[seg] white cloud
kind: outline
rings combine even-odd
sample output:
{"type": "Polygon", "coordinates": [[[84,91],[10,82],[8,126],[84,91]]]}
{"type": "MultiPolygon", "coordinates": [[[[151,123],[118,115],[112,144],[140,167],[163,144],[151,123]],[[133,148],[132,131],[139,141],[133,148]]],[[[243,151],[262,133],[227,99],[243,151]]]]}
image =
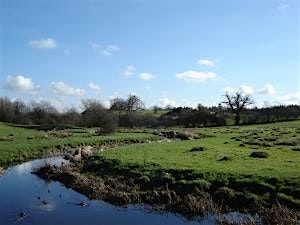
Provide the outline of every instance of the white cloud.
{"type": "Polygon", "coordinates": [[[213,66],[217,63],[216,62],[212,60],[206,59],[200,59],[196,62],[198,62],[198,64],[212,67],[213,66]]]}
{"type": "Polygon", "coordinates": [[[276,98],[276,101],[280,104],[289,105],[293,104],[298,105],[300,105],[300,91],[297,91],[299,92],[287,94],[276,98]]]}
{"type": "Polygon", "coordinates": [[[80,97],[84,95],[85,94],[85,90],[77,88],[74,88],[62,82],[52,82],[50,86],[50,89],[56,94],[63,96],[71,96],[80,97]]]}
{"type": "Polygon", "coordinates": [[[173,107],[177,106],[177,102],[174,100],[170,99],[166,97],[161,97],[163,98],[159,98],[159,106],[164,108],[168,106],[172,106],[173,107]]]}
{"type": "Polygon", "coordinates": [[[127,78],[132,77],[135,73],[136,68],[135,67],[134,65],[128,65],[123,72],[123,75],[127,78]]]}
{"type": "Polygon", "coordinates": [[[21,75],[17,76],[13,76],[9,75],[6,79],[6,87],[11,90],[22,92],[26,93],[35,94],[39,91],[39,86],[35,85],[31,78],[22,76],[21,75]]]}
{"type": "Polygon", "coordinates": [[[227,87],[224,88],[224,92],[227,93],[231,94],[237,92],[238,90],[238,89],[227,86],[227,87]]]}
{"type": "Polygon", "coordinates": [[[291,6],[290,5],[285,3],[282,3],[277,6],[277,10],[282,11],[287,9],[291,6]]]}
{"type": "Polygon", "coordinates": [[[197,71],[190,70],[183,72],[175,75],[176,79],[183,80],[187,82],[206,82],[208,80],[212,79],[216,77],[216,74],[212,72],[203,72],[197,71]]]}
{"type": "Polygon", "coordinates": [[[240,89],[244,94],[251,95],[255,92],[254,91],[252,87],[245,85],[241,85],[240,89]]]}
{"type": "Polygon", "coordinates": [[[120,50],[120,48],[118,46],[114,45],[107,45],[109,46],[105,46],[102,51],[102,54],[107,55],[111,55],[115,52],[120,50]]]}
{"type": "Polygon", "coordinates": [[[228,86],[224,88],[224,92],[232,94],[233,93],[240,91],[244,93],[244,94],[251,95],[255,93],[255,92],[251,86],[246,85],[242,85],[238,88],[228,87],[230,86],[228,86]]]}
{"type": "Polygon", "coordinates": [[[141,73],[138,75],[139,79],[147,81],[150,80],[154,79],[155,77],[153,74],[149,73],[141,73]]]}
{"type": "Polygon", "coordinates": [[[68,49],[65,49],[64,52],[65,55],[70,55],[71,53],[72,52],[68,49]]]}
{"type": "Polygon", "coordinates": [[[94,51],[99,52],[104,55],[108,56],[112,55],[116,52],[120,50],[120,48],[116,45],[106,45],[104,46],[96,43],[92,43],[92,45],[91,46],[94,51]]]}
{"type": "Polygon", "coordinates": [[[98,92],[101,90],[100,86],[96,84],[91,82],[90,84],[89,82],[89,88],[90,88],[95,91],[98,92]]]}
{"type": "Polygon", "coordinates": [[[276,94],[276,91],[273,85],[271,84],[266,84],[264,88],[256,92],[259,94],[273,95],[276,94]]]}
{"type": "Polygon", "coordinates": [[[44,38],[37,40],[33,40],[29,41],[28,45],[33,48],[40,49],[53,49],[57,48],[58,44],[59,43],[55,42],[57,41],[51,38],[42,39],[44,38]]]}

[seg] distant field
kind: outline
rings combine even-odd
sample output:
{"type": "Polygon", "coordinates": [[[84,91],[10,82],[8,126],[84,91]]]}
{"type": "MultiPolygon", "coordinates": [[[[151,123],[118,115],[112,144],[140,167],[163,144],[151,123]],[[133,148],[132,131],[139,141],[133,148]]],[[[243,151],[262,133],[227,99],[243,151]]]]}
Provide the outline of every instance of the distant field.
{"type": "Polygon", "coordinates": [[[124,142],[132,143],[145,141],[151,139],[155,139],[158,137],[151,134],[145,133],[132,133],[128,132],[122,133],[116,133],[112,135],[105,135],[103,136],[95,135],[93,129],[85,129],[81,128],[75,129],[67,129],[63,131],[49,132],[35,130],[17,127],[9,124],[0,123],[0,163],[3,163],[17,161],[22,161],[31,158],[36,157],[41,153],[47,152],[52,149],[60,149],[64,147],[74,147],[80,145],[99,145],[124,142]]]}
{"type": "Polygon", "coordinates": [[[125,167],[131,165],[138,165],[140,171],[151,178],[151,171],[163,170],[169,173],[174,177],[176,181],[184,182],[189,179],[196,180],[200,178],[212,183],[217,181],[223,183],[218,186],[229,186],[240,191],[249,191],[240,186],[242,184],[256,190],[250,190],[251,193],[266,194],[261,189],[279,191],[281,198],[288,201],[292,199],[294,203],[300,204],[300,121],[286,122],[263,125],[256,125],[236,127],[207,128],[197,129],[188,129],[200,135],[201,139],[182,141],[174,141],[170,143],[161,143],[143,144],[120,147],[99,154],[106,160],[117,160],[120,167],[125,167]],[[250,157],[251,152],[261,151],[264,152],[269,156],[266,158],[256,158],[250,157]],[[190,179],[186,175],[180,181],[180,171],[191,171],[190,179]]]}

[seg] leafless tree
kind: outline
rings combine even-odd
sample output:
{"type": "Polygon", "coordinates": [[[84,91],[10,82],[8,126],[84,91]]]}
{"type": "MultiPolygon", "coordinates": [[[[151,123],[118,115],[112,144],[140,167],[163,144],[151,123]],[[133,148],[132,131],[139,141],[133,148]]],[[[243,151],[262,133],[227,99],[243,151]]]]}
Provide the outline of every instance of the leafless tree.
{"type": "Polygon", "coordinates": [[[84,110],[81,114],[82,116],[82,122],[84,126],[91,127],[97,127],[102,128],[98,131],[101,133],[112,133],[116,130],[117,126],[117,120],[115,119],[113,114],[109,113],[107,109],[105,109],[103,105],[98,101],[94,100],[83,100],[82,103],[84,110]]]}
{"type": "Polygon", "coordinates": [[[144,104],[143,102],[138,96],[134,95],[129,95],[129,96],[126,102],[127,102],[127,111],[130,112],[136,111],[144,108],[144,104]]]}
{"type": "Polygon", "coordinates": [[[222,102],[228,106],[234,114],[235,116],[235,124],[238,125],[240,124],[240,116],[241,112],[245,107],[254,103],[251,96],[243,93],[242,90],[238,90],[236,93],[232,94],[226,92],[225,96],[226,100],[222,102]]]}
{"type": "Polygon", "coordinates": [[[119,116],[119,120],[121,116],[121,114],[122,112],[127,110],[127,101],[121,98],[115,98],[110,101],[110,110],[118,112],[119,116]]]}

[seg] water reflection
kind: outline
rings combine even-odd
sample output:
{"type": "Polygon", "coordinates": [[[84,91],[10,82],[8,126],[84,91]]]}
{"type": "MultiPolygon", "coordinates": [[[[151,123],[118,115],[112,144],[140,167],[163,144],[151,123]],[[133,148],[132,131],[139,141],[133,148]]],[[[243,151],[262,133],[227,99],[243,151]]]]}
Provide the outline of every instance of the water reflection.
{"type": "Polygon", "coordinates": [[[67,224],[78,225],[85,224],[96,225],[107,224],[113,225],[122,224],[127,225],[144,224],[169,225],[179,224],[192,225],[196,224],[207,225],[215,225],[213,217],[209,217],[198,220],[190,221],[172,213],[160,213],[153,211],[150,207],[143,205],[124,207],[117,207],[101,201],[89,200],[84,196],[64,186],[57,182],[46,182],[31,173],[32,169],[42,165],[46,162],[52,164],[59,165],[63,162],[66,163],[66,161],[59,157],[43,160],[37,160],[28,162],[9,168],[0,179],[0,225],[16,224],[45,225],[49,225],[58,224],[62,225],[67,224]],[[86,202],[89,204],[85,207],[81,207],[79,202],[86,202]],[[26,217],[19,219],[21,211],[25,213],[26,217]]]}

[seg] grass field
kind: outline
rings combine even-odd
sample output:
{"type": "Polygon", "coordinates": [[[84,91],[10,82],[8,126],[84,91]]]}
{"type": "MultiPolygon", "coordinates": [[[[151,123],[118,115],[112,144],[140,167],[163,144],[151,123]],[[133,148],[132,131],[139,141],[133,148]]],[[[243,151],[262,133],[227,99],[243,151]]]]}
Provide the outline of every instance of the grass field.
{"type": "MultiPolygon", "coordinates": [[[[250,194],[255,197],[270,198],[270,192],[276,192],[282,201],[289,202],[300,206],[300,121],[295,121],[262,125],[256,125],[236,127],[189,129],[203,137],[197,140],[175,141],[168,143],[158,143],[134,145],[119,147],[112,150],[100,153],[100,161],[105,162],[112,160],[111,170],[116,168],[120,171],[130,168],[141,179],[149,181],[157,176],[166,177],[173,183],[205,184],[206,188],[215,190],[219,188],[228,187],[240,192],[250,194]],[[266,158],[256,158],[250,157],[250,154],[261,150],[266,158]]],[[[97,159],[93,162],[97,165],[97,159]]]]}
{"type": "Polygon", "coordinates": [[[197,187],[207,190],[215,195],[219,194],[222,199],[241,197],[243,201],[267,200],[271,198],[274,192],[280,201],[300,208],[300,121],[294,121],[270,124],[243,126],[237,127],[233,126],[214,128],[196,128],[190,129],[176,128],[172,130],[192,132],[198,135],[199,139],[185,141],[174,139],[169,142],[156,142],[148,143],[148,140],[160,140],[161,136],[153,135],[154,129],[122,129],[114,135],[97,136],[94,129],[75,128],[58,131],[38,131],[33,129],[21,128],[8,124],[0,123],[0,163],[5,163],[25,160],[38,157],[43,153],[56,149],[75,147],[79,145],[89,145],[98,146],[110,144],[131,143],[131,145],[119,146],[100,153],[86,162],[88,170],[95,172],[105,169],[112,173],[123,174],[143,184],[161,182],[177,186],[183,186],[185,190],[197,187]],[[256,157],[250,157],[254,151],[256,157]]]}
{"type": "Polygon", "coordinates": [[[46,153],[53,149],[61,149],[64,147],[75,147],[79,145],[89,145],[98,146],[107,144],[130,143],[142,142],[148,140],[157,139],[157,136],[146,133],[129,133],[131,132],[116,133],[112,135],[105,135],[103,136],[95,135],[93,129],[85,129],[81,128],[75,129],[68,129],[61,131],[51,131],[47,132],[17,127],[9,124],[0,123],[0,163],[7,163],[17,161],[21,161],[32,158],[38,157],[42,153],[46,153]]]}

